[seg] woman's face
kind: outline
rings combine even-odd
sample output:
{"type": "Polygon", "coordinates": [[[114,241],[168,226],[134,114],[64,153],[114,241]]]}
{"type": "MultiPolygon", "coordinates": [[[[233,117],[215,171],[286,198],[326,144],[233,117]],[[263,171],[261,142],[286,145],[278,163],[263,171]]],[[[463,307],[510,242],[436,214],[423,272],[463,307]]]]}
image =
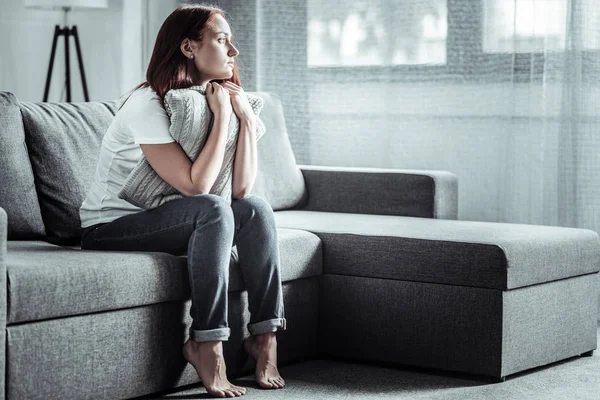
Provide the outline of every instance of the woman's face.
{"type": "Polygon", "coordinates": [[[187,52],[185,51],[187,38],[182,44],[182,51],[187,55],[193,55],[193,61],[197,70],[197,76],[194,77],[197,84],[206,85],[209,81],[217,79],[227,79],[233,77],[234,59],[239,53],[231,42],[231,31],[227,22],[222,16],[218,14],[214,16],[213,24],[209,24],[201,43],[197,41],[191,41],[192,45],[187,52]]]}

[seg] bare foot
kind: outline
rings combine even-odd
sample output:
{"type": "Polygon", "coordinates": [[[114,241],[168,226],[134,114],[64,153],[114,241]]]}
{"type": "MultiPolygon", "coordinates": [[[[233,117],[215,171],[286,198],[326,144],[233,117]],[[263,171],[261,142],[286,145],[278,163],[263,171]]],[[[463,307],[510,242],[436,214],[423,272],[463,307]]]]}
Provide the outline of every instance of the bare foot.
{"type": "Polygon", "coordinates": [[[183,354],[186,360],[193,365],[203,384],[209,394],[216,397],[233,397],[245,395],[246,388],[233,385],[228,380],[226,374],[226,367],[223,354],[221,341],[201,342],[196,342],[192,340],[188,340],[183,347],[183,354]]]}
{"type": "Polygon", "coordinates": [[[266,333],[261,335],[251,336],[244,340],[244,348],[248,354],[252,356],[256,361],[256,370],[255,374],[257,382],[260,387],[267,389],[276,389],[285,387],[285,382],[278,372],[277,365],[277,345],[275,333],[266,333]]]}

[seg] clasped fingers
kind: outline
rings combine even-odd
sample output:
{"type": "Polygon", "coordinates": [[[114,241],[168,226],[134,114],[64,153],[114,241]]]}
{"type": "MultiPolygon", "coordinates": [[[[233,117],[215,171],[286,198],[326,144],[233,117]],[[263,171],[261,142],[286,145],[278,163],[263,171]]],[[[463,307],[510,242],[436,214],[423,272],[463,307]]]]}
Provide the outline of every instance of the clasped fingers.
{"type": "Polygon", "coordinates": [[[231,102],[229,98],[229,93],[227,89],[215,82],[207,83],[206,92],[207,100],[209,107],[214,114],[223,113],[226,115],[232,113],[232,106],[231,102]]]}

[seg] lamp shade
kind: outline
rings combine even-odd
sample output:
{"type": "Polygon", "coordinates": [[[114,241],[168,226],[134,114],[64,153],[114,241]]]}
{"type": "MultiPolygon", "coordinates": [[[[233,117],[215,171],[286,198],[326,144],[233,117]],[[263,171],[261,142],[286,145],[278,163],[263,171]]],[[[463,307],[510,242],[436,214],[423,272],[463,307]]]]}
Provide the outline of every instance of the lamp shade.
{"type": "Polygon", "coordinates": [[[25,6],[29,8],[50,9],[62,9],[68,7],[73,9],[78,8],[108,8],[108,0],[25,0],[25,6]]]}

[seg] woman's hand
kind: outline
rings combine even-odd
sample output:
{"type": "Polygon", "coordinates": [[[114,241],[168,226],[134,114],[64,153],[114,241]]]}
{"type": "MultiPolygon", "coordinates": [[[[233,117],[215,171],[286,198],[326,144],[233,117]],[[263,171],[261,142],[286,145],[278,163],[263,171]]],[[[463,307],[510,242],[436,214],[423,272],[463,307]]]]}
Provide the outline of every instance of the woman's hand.
{"type": "Polygon", "coordinates": [[[208,104],[211,111],[212,111],[216,118],[221,117],[225,119],[228,123],[232,113],[232,107],[229,95],[229,91],[222,86],[215,82],[207,83],[206,90],[206,95],[208,104]]]}
{"type": "Polygon", "coordinates": [[[248,101],[247,96],[244,91],[241,87],[229,81],[222,82],[224,88],[229,91],[231,98],[231,103],[233,106],[233,111],[235,112],[241,123],[251,123],[254,127],[255,123],[256,117],[248,101]]]}

